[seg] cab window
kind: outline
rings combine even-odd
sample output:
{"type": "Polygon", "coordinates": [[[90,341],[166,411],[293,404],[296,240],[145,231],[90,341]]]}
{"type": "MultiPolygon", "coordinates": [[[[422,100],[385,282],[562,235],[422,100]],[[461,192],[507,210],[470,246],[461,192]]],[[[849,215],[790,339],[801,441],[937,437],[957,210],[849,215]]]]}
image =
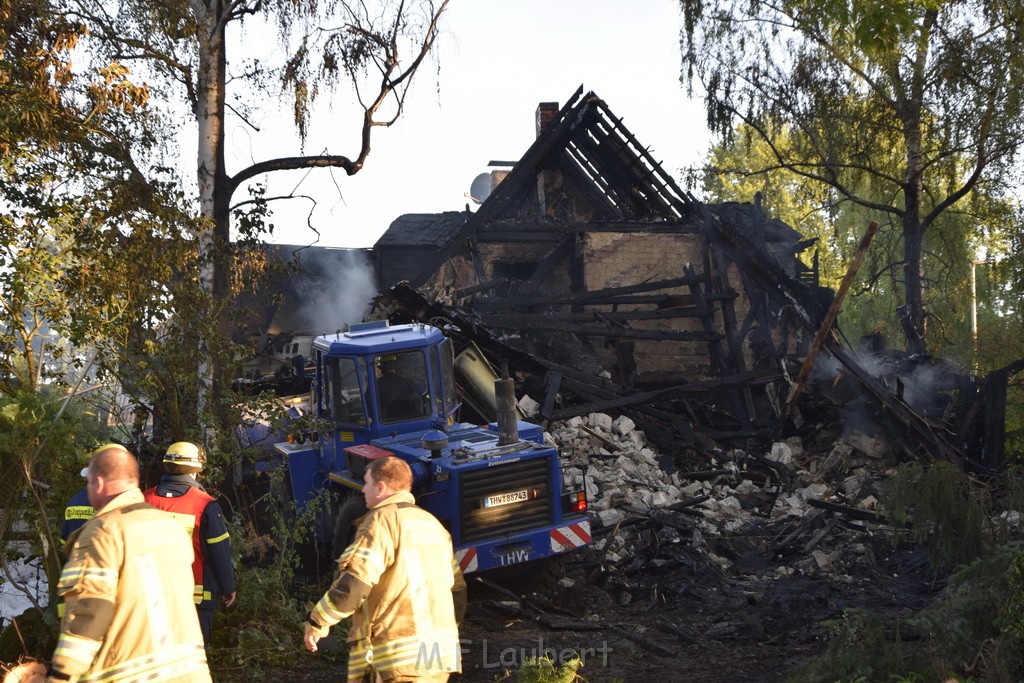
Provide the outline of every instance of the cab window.
{"type": "Polygon", "coordinates": [[[336,422],[341,424],[366,425],[367,419],[363,388],[367,385],[367,372],[365,360],[359,358],[337,357],[328,359],[328,375],[330,410],[336,422]]]}
{"type": "Polygon", "coordinates": [[[377,379],[376,396],[381,423],[387,423],[426,418],[430,414],[430,410],[426,358],[421,350],[383,354],[375,356],[375,372],[377,379]]]}

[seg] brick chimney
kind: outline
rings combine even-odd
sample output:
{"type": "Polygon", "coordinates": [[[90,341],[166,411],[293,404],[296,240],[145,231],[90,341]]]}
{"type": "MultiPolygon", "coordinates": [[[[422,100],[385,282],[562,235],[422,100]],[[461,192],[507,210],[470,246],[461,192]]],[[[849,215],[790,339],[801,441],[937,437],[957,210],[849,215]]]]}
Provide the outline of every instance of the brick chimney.
{"type": "MultiPolygon", "coordinates": [[[[567,197],[564,190],[564,184],[562,172],[557,168],[541,169],[537,177],[536,186],[537,203],[540,214],[553,217],[571,215],[571,204],[566,201],[567,197]]],[[[538,139],[555,124],[559,109],[559,102],[540,102],[536,111],[536,130],[538,139]]]]}
{"type": "Polygon", "coordinates": [[[536,111],[536,133],[538,138],[549,128],[555,120],[559,110],[559,106],[558,102],[540,102],[536,111]]]}

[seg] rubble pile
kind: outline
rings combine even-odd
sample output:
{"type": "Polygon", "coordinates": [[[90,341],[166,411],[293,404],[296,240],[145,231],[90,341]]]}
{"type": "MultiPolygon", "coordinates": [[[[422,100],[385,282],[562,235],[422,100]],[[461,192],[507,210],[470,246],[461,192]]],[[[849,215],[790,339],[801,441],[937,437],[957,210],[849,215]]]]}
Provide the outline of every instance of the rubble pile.
{"type": "Polygon", "coordinates": [[[672,545],[699,551],[722,569],[744,574],[841,573],[852,570],[864,556],[874,527],[883,521],[873,512],[878,497],[877,482],[891,472],[890,447],[878,438],[855,434],[807,454],[799,436],[773,443],[768,453],[747,453],[738,449],[708,454],[697,462],[685,463],[657,452],[629,417],[592,413],[549,425],[546,441],[560,448],[566,465],[566,485],[586,487],[594,524],[595,548],[602,553],[605,566],[656,567],[672,564],[672,545]],[[842,531],[845,540],[829,551],[829,542],[842,531]]]}

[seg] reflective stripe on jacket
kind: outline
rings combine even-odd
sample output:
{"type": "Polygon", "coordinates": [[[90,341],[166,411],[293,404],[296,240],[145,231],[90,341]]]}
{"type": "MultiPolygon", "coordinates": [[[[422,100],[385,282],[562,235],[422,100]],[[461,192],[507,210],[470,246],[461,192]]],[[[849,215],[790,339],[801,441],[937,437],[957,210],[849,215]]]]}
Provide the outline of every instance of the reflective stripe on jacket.
{"type": "Polygon", "coordinates": [[[196,488],[188,488],[184,495],[173,497],[160,496],[157,491],[157,487],[153,487],[144,492],[146,502],[162,510],[171,513],[174,518],[190,535],[192,542],[194,559],[192,565],[192,572],[194,583],[193,601],[197,605],[213,599],[204,585],[204,557],[201,546],[202,540],[202,515],[207,505],[214,500],[209,494],[196,488]]]}
{"type": "Polygon", "coordinates": [[[144,502],[141,491],[135,488],[118,495],[96,514],[72,540],[68,562],[62,570],[57,589],[67,606],[51,669],[71,681],[101,681],[115,683],[146,680],[186,683],[209,683],[210,679],[197,614],[190,598],[192,582],[189,569],[192,559],[190,543],[173,519],[144,502]]]}

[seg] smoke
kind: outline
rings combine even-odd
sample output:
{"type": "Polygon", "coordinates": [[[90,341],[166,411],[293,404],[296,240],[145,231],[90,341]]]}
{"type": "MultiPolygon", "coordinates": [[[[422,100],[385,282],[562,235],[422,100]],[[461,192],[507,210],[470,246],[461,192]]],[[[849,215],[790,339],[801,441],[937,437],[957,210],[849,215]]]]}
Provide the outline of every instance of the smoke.
{"type": "Polygon", "coordinates": [[[304,248],[293,251],[292,256],[299,266],[299,271],[290,277],[284,289],[284,297],[276,312],[271,327],[272,332],[291,332],[314,335],[343,329],[346,324],[361,321],[368,311],[373,297],[378,293],[370,253],[361,249],[323,248],[304,248]]]}
{"type": "MultiPolygon", "coordinates": [[[[889,349],[883,349],[877,352],[860,351],[853,354],[860,367],[875,379],[891,394],[899,397],[917,414],[940,419],[954,399],[955,393],[968,379],[968,373],[948,360],[925,356],[916,356],[889,349]]],[[[840,405],[843,418],[843,436],[847,437],[856,432],[871,434],[878,432],[884,419],[884,409],[840,362],[824,350],[817,358],[811,376],[812,381],[826,387],[831,398],[840,405]]]]}

